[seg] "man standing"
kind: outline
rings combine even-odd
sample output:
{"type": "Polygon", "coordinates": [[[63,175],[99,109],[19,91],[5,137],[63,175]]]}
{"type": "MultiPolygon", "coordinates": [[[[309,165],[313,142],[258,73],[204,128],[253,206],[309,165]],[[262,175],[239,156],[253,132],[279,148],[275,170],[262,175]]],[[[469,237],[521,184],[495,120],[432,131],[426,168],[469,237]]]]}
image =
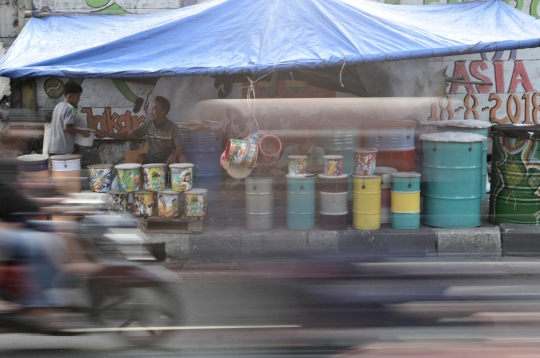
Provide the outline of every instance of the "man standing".
{"type": "Polygon", "coordinates": [[[56,105],[52,115],[52,119],[49,140],[48,153],[50,156],[55,155],[72,154],[74,150],[74,146],[75,134],[78,133],[87,138],[90,134],[88,130],[75,127],[75,119],[76,109],[79,102],[82,91],[82,87],[76,83],[69,81],[64,87],[64,101],[56,105]]]}
{"type": "Polygon", "coordinates": [[[184,154],[184,148],[182,142],[180,128],[166,117],[170,109],[170,102],[165,98],[161,96],[156,96],[152,109],[152,119],[147,121],[138,127],[128,132],[114,133],[99,131],[95,134],[99,138],[108,137],[123,140],[131,140],[145,138],[148,146],[148,154],[139,154],[135,160],[136,163],[144,164],[157,163],[164,163],[168,165],[175,163],[187,163],[187,158],[184,154]]]}

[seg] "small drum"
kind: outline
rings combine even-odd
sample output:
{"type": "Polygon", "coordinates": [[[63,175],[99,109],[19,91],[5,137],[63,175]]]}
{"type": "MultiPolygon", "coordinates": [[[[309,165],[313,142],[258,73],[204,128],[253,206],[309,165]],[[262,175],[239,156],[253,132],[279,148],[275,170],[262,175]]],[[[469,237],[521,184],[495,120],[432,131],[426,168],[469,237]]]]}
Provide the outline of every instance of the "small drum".
{"type": "Polygon", "coordinates": [[[108,192],[109,196],[108,208],[109,212],[123,212],[127,211],[128,202],[129,198],[129,193],[122,192],[116,191],[110,191],[108,192]]]}
{"type": "Polygon", "coordinates": [[[363,230],[372,230],[379,229],[381,222],[380,218],[381,210],[381,176],[363,176],[353,175],[353,228],[363,230]]]}
{"type": "Polygon", "coordinates": [[[172,164],[169,166],[170,170],[171,180],[171,186],[172,190],[179,192],[183,192],[191,190],[192,186],[193,176],[193,169],[194,165],[190,163],[179,163],[177,164],[172,164]]]}
{"type": "Polygon", "coordinates": [[[375,170],[377,154],[378,150],[374,148],[360,148],[354,150],[355,174],[362,176],[373,175],[375,170]]]}
{"type": "Polygon", "coordinates": [[[392,216],[391,220],[393,228],[406,230],[407,229],[418,229],[420,226],[420,192],[421,174],[413,172],[400,172],[391,174],[392,178],[391,205],[392,216]]]}
{"type": "Polygon", "coordinates": [[[136,216],[143,217],[150,217],[154,216],[156,204],[155,199],[155,193],[148,191],[139,191],[133,193],[133,202],[132,211],[136,216]]]}
{"type": "Polygon", "coordinates": [[[36,179],[49,179],[49,160],[48,156],[39,154],[31,154],[17,157],[18,162],[19,161],[21,169],[27,176],[36,179]]]}
{"type": "Polygon", "coordinates": [[[307,162],[307,156],[303,155],[291,155],[287,157],[289,158],[288,175],[291,176],[305,176],[306,174],[307,162]]]}
{"type": "Polygon", "coordinates": [[[388,167],[377,167],[375,170],[375,175],[380,175],[382,179],[381,186],[381,223],[391,223],[391,198],[392,178],[391,174],[397,172],[397,169],[388,167]]]}
{"type": "Polygon", "coordinates": [[[158,203],[157,201],[158,209],[158,216],[165,218],[173,218],[179,215],[179,193],[173,190],[169,189],[168,190],[160,191],[158,193],[158,203]]]}
{"type": "Polygon", "coordinates": [[[167,168],[167,164],[156,163],[151,164],[147,164],[142,166],[144,175],[144,189],[148,191],[154,191],[152,192],[162,191],[166,189],[167,168]]]}
{"type": "Polygon", "coordinates": [[[71,155],[55,155],[50,158],[51,162],[52,171],[51,171],[53,183],[58,186],[58,191],[63,194],[73,193],[77,193],[81,191],[81,154],[73,154],[71,155]]]}
{"type": "Polygon", "coordinates": [[[89,171],[90,175],[90,187],[93,192],[107,192],[111,190],[112,178],[112,164],[96,164],[88,166],[89,171]]]}
{"type": "Polygon", "coordinates": [[[119,190],[123,192],[134,192],[140,190],[140,172],[141,164],[131,163],[127,163],[125,164],[121,164],[114,166],[117,170],[118,174],[118,182],[119,190]]]}
{"type": "Polygon", "coordinates": [[[207,205],[207,196],[208,190],[201,188],[197,188],[189,191],[185,192],[184,197],[185,198],[184,205],[184,211],[186,217],[201,217],[206,215],[207,205]]]}
{"type": "Polygon", "coordinates": [[[324,167],[324,175],[331,176],[339,176],[343,174],[343,156],[341,155],[327,155],[323,156],[325,162],[324,167]]]}

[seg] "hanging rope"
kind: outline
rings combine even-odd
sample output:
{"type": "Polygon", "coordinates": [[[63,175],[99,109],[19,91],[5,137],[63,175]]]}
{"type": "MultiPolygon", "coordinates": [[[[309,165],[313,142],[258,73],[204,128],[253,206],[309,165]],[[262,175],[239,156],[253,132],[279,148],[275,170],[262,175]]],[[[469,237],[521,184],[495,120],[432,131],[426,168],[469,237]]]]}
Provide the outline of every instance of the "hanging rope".
{"type": "Polygon", "coordinates": [[[340,83],[342,88],[345,87],[342,81],[342,73],[344,68],[346,64],[346,60],[345,58],[340,72],[339,80],[340,78],[340,83]]]}

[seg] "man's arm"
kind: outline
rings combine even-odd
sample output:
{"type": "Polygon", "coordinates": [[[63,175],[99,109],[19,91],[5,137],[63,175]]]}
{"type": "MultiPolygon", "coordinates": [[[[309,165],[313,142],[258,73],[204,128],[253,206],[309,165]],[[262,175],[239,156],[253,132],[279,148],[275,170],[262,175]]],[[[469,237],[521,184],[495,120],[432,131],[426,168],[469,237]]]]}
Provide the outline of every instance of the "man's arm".
{"type": "Polygon", "coordinates": [[[139,138],[133,130],[129,132],[120,132],[116,133],[110,132],[104,132],[100,130],[96,132],[96,137],[99,138],[103,138],[107,137],[115,139],[124,140],[132,140],[139,139],[139,138]]]}

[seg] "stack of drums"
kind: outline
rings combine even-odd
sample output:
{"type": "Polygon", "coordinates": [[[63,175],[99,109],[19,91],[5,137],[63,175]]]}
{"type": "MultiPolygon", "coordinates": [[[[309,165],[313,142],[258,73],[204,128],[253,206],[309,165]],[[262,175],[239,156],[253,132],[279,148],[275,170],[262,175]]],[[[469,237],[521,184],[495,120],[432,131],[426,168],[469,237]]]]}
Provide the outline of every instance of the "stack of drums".
{"type": "Polygon", "coordinates": [[[493,144],[490,203],[489,213],[491,222],[497,225],[503,223],[511,223],[531,225],[540,225],[540,196],[538,190],[540,186],[540,129],[537,125],[516,126],[512,125],[500,125],[492,127],[493,144]]]}
{"type": "Polygon", "coordinates": [[[274,179],[272,175],[262,174],[255,175],[251,175],[245,179],[245,196],[246,218],[246,229],[259,231],[262,230],[270,230],[273,226],[273,201],[274,203],[273,182],[274,179]]]}
{"type": "Polygon", "coordinates": [[[32,154],[16,157],[19,163],[22,171],[29,178],[39,180],[45,180],[49,178],[49,160],[48,156],[39,154],[32,154]]]}
{"type": "Polygon", "coordinates": [[[134,200],[133,211],[136,215],[144,217],[150,217],[154,213],[154,209],[157,205],[157,212],[159,217],[166,218],[172,218],[179,215],[178,192],[171,190],[167,190],[167,168],[166,164],[160,163],[142,165],[142,169],[144,181],[144,190],[134,193],[134,200]],[[156,202],[156,195],[161,199],[156,202]]]}
{"type": "Polygon", "coordinates": [[[395,172],[391,174],[391,184],[392,188],[391,193],[391,219],[392,227],[396,229],[418,229],[420,226],[420,194],[421,174],[412,172],[395,172]]]}
{"type": "Polygon", "coordinates": [[[353,175],[353,228],[361,230],[374,230],[380,228],[381,220],[381,177],[373,175],[353,175]]]}
{"type": "Polygon", "coordinates": [[[318,174],[318,188],[320,200],[319,225],[322,230],[344,230],[347,228],[348,218],[348,210],[347,206],[348,200],[348,183],[349,175],[345,174],[339,175],[332,175],[318,174]]]}
{"type": "Polygon", "coordinates": [[[220,163],[220,158],[222,151],[222,130],[223,124],[215,122],[209,123],[194,123],[183,123],[180,125],[182,138],[184,147],[184,151],[188,158],[190,163],[194,164],[194,177],[193,186],[197,188],[208,188],[207,202],[211,203],[220,201],[221,197],[222,169],[220,163]]]}
{"type": "Polygon", "coordinates": [[[392,178],[391,174],[397,172],[396,168],[384,167],[376,167],[374,174],[380,176],[381,176],[381,223],[391,223],[391,198],[392,178]]]}
{"type": "Polygon", "coordinates": [[[81,190],[81,154],[72,154],[70,155],[59,155],[51,156],[50,160],[51,162],[51,174],[53,183],[57,186],[58,191],[63,194],[74,193],[79,193],[81,190]]]}
{"type": "Polygon", "coordinates": [[[315,176],[312,175],[300,176],[287,175],[287,227],[291,230],[312,230],[315,226],[315,176]]]}
{"type": "Polygon", "coordinates": [[[195,188],[191,190],[184,193],[184,213],[186,217],[203,217],[207,214],[208,194],[208,190],[203,188],[195,188]]]}
{"type": "Polygon", "coordinates": [[[399,171],[404,171],[409,172],[414,171],[414,128],[416,124],[414,121],[404,120],[379,120],[381,121],[366,122],[361,126],[362,138],[362,147],[376,148],[378,150],[377,159],[377,164],[380,166],[395,168],[399,171]]]}
{"type": "Polygon", "coordinates": [[[130,193],[137,192],[142,188],[141,181],[141,164],[129,163],[116,165],[115,168],[117,171],[118,187],[118,191],[109,191],[110,198],[109,203],[109,211],[114,212],[126,212],[130,193]]]}
{"type": "MultiPolygon", "coordinates": [[[[493,125],[489,122],[476,120],[452,120],[450,121],[430,122],[427,125],[435,127],[438,132],[453,132],[476,133],[488,137],[489,128],[493,125]]],[[[486,200],[487,169],[488,141],[484,141],[482,144],[482,173],[481,178],[482,196],[482,200],[486,200]]]]}
{"type": "Polygon", "coordinates": [[[475,227],[481,225],[481,195],[482,155],[482,142],[488,140],[485,136],[469,133],[446,132],[442,133],[423,134],[419,137],[423,142],[424,163],[423,202],[424,215],[422,221],[429,226],[449,228],[458,227],[475,227]]]}

